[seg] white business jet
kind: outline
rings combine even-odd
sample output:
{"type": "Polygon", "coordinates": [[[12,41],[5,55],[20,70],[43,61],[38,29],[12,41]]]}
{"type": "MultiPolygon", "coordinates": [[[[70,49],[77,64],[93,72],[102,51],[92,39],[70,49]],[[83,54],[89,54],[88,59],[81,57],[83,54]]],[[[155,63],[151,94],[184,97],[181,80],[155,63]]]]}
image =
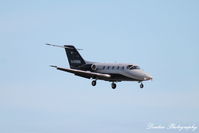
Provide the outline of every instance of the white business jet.
{"type": "Polygon", "coordinates": [[[140,83],[140,88],[143,88],[144,86],[142,82],[143,81],[152,80],[152,76],[151,76],[142,70],[139,66],[134,64],[114,63],[102,63],[92,62],[84,60],[80,54],[79,54],[78,50],[80,50],[81,49],[76,49],[74,46],[70,45],[66,45],[62,46],[58,45],[46,44],[46,45],[64,48],[66,52],[67,58],[68,56],[68,60],[70,67],[71,68],[64,68],[52,65],[50,66],[55,68],[58,70],[64,71],[66,72],[73,73],[74,75],[89,79],[93,79],[92,83],[92,86],[95,86],[97,82],[97,80],[102,80],[112,82],[111,86],[113,90],[114,89],[116,88],[116,82],[127,81],[138,81],[136,82],[140,83]]]}

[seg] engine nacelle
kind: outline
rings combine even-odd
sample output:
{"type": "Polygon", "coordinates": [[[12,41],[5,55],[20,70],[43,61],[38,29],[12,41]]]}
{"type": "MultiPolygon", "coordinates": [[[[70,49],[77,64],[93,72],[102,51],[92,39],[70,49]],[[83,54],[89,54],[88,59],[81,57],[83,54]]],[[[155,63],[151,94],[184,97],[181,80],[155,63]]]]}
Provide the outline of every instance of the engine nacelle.
{"type": "Polygon", "coordinates": [[[94,64],[92,65],[91,66],[91,70],[96,71],[97,70],[97,66],[94,64]]]}

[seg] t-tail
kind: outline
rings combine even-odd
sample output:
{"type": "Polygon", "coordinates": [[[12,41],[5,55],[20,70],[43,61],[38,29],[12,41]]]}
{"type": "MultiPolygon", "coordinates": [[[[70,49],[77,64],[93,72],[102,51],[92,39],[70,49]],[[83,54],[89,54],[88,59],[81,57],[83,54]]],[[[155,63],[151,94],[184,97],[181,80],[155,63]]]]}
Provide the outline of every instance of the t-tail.
{"type": "Polygon", "coordinates": [[[57,47],[63,48],[65,49],[68,60],[70,67],[70,68],[75,69],[86,70],[90,70],[91,68],[91,66],[93,62],[85,61],[79,53],[79,52],[77,51],[82,49],[77,49],[72,45],[64,45],[64,46],[49,44],[45,44],[47,45],[57,47]]]}

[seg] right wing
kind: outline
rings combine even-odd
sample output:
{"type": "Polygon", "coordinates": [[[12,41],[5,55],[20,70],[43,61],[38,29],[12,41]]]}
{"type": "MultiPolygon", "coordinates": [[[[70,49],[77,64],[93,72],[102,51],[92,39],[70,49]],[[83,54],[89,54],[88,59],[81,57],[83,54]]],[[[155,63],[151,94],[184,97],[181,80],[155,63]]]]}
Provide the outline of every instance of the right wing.
{"type": "Polygon", "coordinates": [[[108,74],[99,73],[88,71],[79,70],[75,69],[65,68],[54,66],[50,66],[53,67],[54,67],[58,70],[65,71],[66,72],[73,73],[73,74],[81,76],[90,78],[93,77],[108,78],[109,78],[112,76],[108,74]]]}

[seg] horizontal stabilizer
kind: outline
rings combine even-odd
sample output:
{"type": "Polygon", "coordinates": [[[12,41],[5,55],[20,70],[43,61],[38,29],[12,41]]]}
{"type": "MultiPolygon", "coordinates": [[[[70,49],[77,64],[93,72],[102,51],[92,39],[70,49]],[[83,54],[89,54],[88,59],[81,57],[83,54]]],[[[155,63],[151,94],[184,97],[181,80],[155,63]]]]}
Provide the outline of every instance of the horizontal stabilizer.
{"type": "Polygon", "coordinates": [[[57,66],[51,65],[49,66],[52,67],[57,68],[57,66]]]}
{"type": "MultiPolygon", "coordinates": [[[[44,44],[46,45],[56,47],[65,48],[72,49],[74,48],[68,47],[65,45],[57,45],[46,43],[48,44],[44,44]]],[[[82,49],[76,49],[79,50],[84,50],[82,49]]]]}

